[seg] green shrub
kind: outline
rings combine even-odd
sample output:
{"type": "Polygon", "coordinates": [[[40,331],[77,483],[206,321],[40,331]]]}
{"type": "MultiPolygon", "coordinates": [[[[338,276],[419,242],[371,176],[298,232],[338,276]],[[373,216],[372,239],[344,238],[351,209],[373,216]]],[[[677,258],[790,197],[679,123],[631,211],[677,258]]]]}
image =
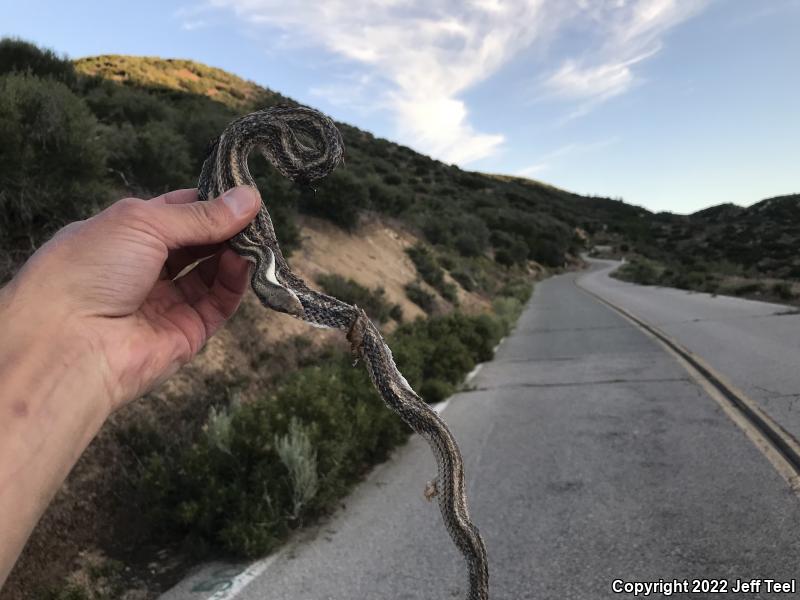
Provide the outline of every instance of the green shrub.
{"type": "Polygon", "coordinates": [[[347,303],[357,305],[365,311],[371,319],[384,323],[393,318],[398,321],[402,321],[402,309],[397,305],[390,304],[385,297],[385,290],[381,288],[371,290],[359,284],[352,279],[346,279],[337,274],[322,274],[317,277],[317,281],[326,293],[347,303]]]}
{"type": "Polygon", "coordinates": [[[474,215],[469,214],[465,214],[451,221],[455,248],[463,256],[472,257],[481,255],[488,247],[490,237],[488,228],[482,219],[474,215]]]}
{"type": "Polygon", "coordinates": [[[426,313],[430,314],[434,312],[437,308],[435,297],[424,289],[415,281],[404,286],[407,298],[422,308],[426,313]]]}
{"type": "Polygon", "coordinates": [[[231,408],[221,416],[213,410],[203,433],[193,445],[169,452],[157,451],[146,457],[138,486],[142,493],[141,504],[155,527],[243,556],[256,556],[270,551],[299,523],[327,509],[362,474],[365,466],[384,459],[391,448],[406,437],[406,427],[382,402],[362,369],[353,369],[349,357],[339,355],[318,366],[305,368],[288,375],[274,393],[254,402],[231,408]]]}
{"type": "MultiPolygon", "coordinates": [[[[656,265],[651,261],[644,259],[634,258],[624,264],[613,272],[612,276],[622,280],[628,281],[644,285],[656,285],[663,283],[660,278],[661,273],[656,265]]],[[[664,271],[665,277],[670,277],[670,272],[664,271]]]]}
{"type": "Polygon", "coordinates": [[[391,308],[389,314],[390,318],[394,319],[397,323],[401,323],[404,318],[402,308],[399,304],[394,304],[391,308]]]}
{"type": "Polygon", "coordinates": [[[461,268],[457,268],[452,270],[450,274],[457,281],[461,287],[467,291],[474,291],[476,286],[475,287],[475,282],[470,273],[465,270],[461,268]]]}
{"type": "Polygon", "coordinates": [[[735,295],[748,295],[759,294],[764,291],[764,284],[760,282],[746,282],[734,288],[732,291],[735,295]]]}
{"type": "MultiPolygon", "coordinates": [[[[230,406],[227,410],[211,409],[206,424],[193,444],[174,447],[156,441],[149,454],[139,449],[143,466],[135,486],[141,492],[140,505],[155,529],[174,537],[187,537],[194,547],[216,547],[237,555],[256,556],[272,550],[293,528],[331,508],[370,465],[385,459],[391,449],[406,438],[408,429],[377,395],[364,369],[353,369],[349,355],[336,354],[315,366],[305,367],[284,377],[272,392],[251,403],[230,406]]],[[[456,312],[445,316],[415,321],[401,326],[388,338],[400,371],[427,402],[438,402],[453,393],[476,363],[490,359],[493,348],[509,326],[500,318],[488,315],[468,316],[456,312]]]]}
{"type": "MultiPolygon", "coordinates": [[[[0,215],[0,253],[12,255],[14,263],[20,260],[67,222],[86,217],[101,206],[110,195],[106,179],[106,150],[98,134],[98,123],[81,99],[62,83],[26,75],[11,74],[0,76],[0,215]]],[[[7,273],[0,273],[1,281],[7,273]]]]}
{"type": "Polygon", "coordinates": [[[383,179],[386,184],[395,186],[401,184],[403,180],[401,176],[395,173],[390,173],[385,175],[383,179]]]}
{"type": "Polygon", "coordinates": [[[275,446],[281,461],[288,471],[293,492],[292,497],[292,519],[298,519],[304,506],[309,505],[316,495],[319,489],[319,479],[317,469],[318,464],[316,451],[312,445],[307,430],[296,419],[291,419],[287,436],[275,436],[275,446]]]}
{"type": "Polygon", "coordinates": [[[513,279],[503,285],[499,292],[500,297],[510,297],[516,299],[521,305],[528,301],[532,294],[533,290],[533,286],[529,281],[522,279],[513,279]]]}
{"type": "MultiPolygon", "coordinates": [[[[439,264],[436,258],[431,250],[421,244],[418,244],[405,250],[414,264],[421,278],[439,292],[445,300],[454,304],[458,303],[457,289],[455,285],[444,280],[444,271],[439,264]]],[[[413,294],[422,299],[418,292],[414,290],[413,294]]]]}
{"type": "Polygon", "coordinates": [[[378,181],[376,181],[369,185],[369,198],[370,204],[374,210],[394,215],[400,214],[410,206],[412,202],[411,196],[400,189],[396,187],[386,185],[378,181]]]}
{"type": "Polygon", "coordinates": [[[501,319],[488,315],[468,316],[455,312],[448,315],[424,320],[420,319],[402,326],[390,337],[390,343],[399,368],[411,385],[418,390],[426,390],[421,395],[428,401],[438,401],[442,395],[448,395],[460,384],[464,377],[476,364],[490,359],[495,345],[507,330],[501,319]],[[432,394],[431,399],[425,394],[432,394]]]}
{"type": "Polygon", "coordinates": [[[433,254],[428,248],[421,244],[416,245],[406,249],[406,253],[410,257],[416,268],[419,274],[426,283],[437,289],[444,284],[444,273],[433,254]]]}
{"type": "Polygon", "coordinates": [[[534,242],[530,248],[529,256],[534,260],[546,266],[553,267],[559,267],[563,266],[566,259],[565,252],[565,244],[553,240],[540,238],[534,242]]]}
{"type": "MultiPolygon", "coordinates": [[[[703,287],[705,280],[704,274],[697,271],[692,271],[688,272],[684,272],[678,273],[672,281],[672,285],[680,289],[691,290],[697,290],[703,287]]],[[[662,281],[661,284],[665,285],[668,284],[662,281]]]]}
{"type": "Polygon", "coordinates": [[[304,189],[299,204],[301,211],[326,218],[348,232],[354,230],[358,224],[359,211],[368,204],[369,193],[366,183],[350,171],[339,168],[323,179],[304,189]]]}
{"type": "Polygon", "coordinates": [[[29,74],[37,77],[48,78],[61,82],[71,87],[75,86],[78,78],[72,62],[65,58],[59,57],[52,50],[39,48],[33,44],[17,39],[3,37],[0,41],[0,75],[15,72],[21,74],[29,74]]]}
{"type": "Polygon", "coordinates": [[[150,122],[136,129],[134,134],[135,142],[126,161],[135,182],[144,189],[157,194],[163,193],[171,189],[195,185],[197,176],[192,166],[192,160],[189,154],[189,146],[183,136],[163,122],[150,122]]]}
{"type": "Polygon", "coordinates": [[[522,311],[523,307],[523,303],[518,299],[514,297],[498,297],[493,302],[493,309],[497,319],[501,322],[505,331],[509,331],[518,318],[522,311]]]}
{"type": "Polygon", "coordinates": [[[492,243],[495,248],[495,260],[499,263],[506,266],[511,266],[517,264],[523,264],[528,260],[529,254],[529,248],[526,242],[521,238],[516,235],[500,231],[495,231],[492,235],[492,243]]]}
{"type": "Polygon", "coordinates": [[[435,403],[442,402],[454,393],[456,389],[454,385],[445,381],[438,379],[429,379],[424,381],[419,388],[419,394],[427,403],[435,403]]]}
{"type": "Polygon", "coordinates": [[[792,284],[788,282],[775,282],[772,287],[772,293],[776,296],[782,300],[792,300],[795,296],[793,289],[792,284]]]}
{"type": "Polygon", "coordinates": [[[175,110],[161,99],[144,90],[120,85],[107,81],[102,81],[86,94],[85,101],[99,120],[108,124],[127,124],[138,127],[150,122],[177,121],[178,116],[175,110]]]}

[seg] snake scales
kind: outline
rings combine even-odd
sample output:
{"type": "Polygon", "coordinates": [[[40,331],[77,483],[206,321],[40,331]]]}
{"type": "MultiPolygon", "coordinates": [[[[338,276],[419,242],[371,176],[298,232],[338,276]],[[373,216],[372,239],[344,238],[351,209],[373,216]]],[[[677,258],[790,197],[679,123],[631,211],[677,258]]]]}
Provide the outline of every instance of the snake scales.
{"type": "MultiPolygon", "coordinates": [[[[361,309],[309,288],[303,280],[293,273],[282,255],[266,205],[262,205],[257,217],[241,232],[229,240],[229,245],[238,253],[255,264],[251,280],[252,288],[264,306],[296,317],[316,326],[345,331],[356,358],[364,362],[372,382],[387,405],[398,414],[411,429],[426,439],[437,461],[438,475],[428,495],[436,495],[444,523],[455,545],[466,559],[469,581],[468,600],[488,600],[488,567],[484,543],[468,512],[465,494],[463,463],[460,451],[446,424],[412,389],[395,365],[391,352],[378,330],[361,309]]],[[[238,185],[256,186],[249,172],[247,160],[251,151],[258,149],[279,172],[293,181],[307,183],[326,176],[343,160],[344,148],[340,133],[329,118],[311,108],[281,106],[255,112],[233,121],[212,145],[203,165],[198,185],[200,200],[213,198],[238,185]]]]}

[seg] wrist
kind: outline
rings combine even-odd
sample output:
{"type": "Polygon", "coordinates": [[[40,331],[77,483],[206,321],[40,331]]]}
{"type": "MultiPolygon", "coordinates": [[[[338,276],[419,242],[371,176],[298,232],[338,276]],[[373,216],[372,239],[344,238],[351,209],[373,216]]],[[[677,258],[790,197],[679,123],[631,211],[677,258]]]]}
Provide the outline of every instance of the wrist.
{"type": "Polygon", "coordinates": [[[40,314],[30,306],[21,308],[11,301],[9,290],[0,291],[0,411],[0,529],[3,533],[3,542],[0,546],[0,586],[7,575],[35,524],[83,451],[97,433],[108,415],[108,402],[90,356],[80,344],[70,344],[68,329],[53,328],[47,315],[40,314]]]}
{"type": "MultiPolygon", "coordinates": [[[[14,371],[9,376],[17,381],[16,387],[31,399],[38,393],[54,397],[61,397],[66,404],[82,411],[100,426],[110,412],[113,400],[105,378],[104,358],[96,345],[91,342],[90,332],[68,317],[48,310],[44,303],[32,300],[29,295],[22,303],[13,283],[0,291],[0,329],[4,343],[0,347],[0,371],[14,371]]],[[[4,384],[4,391],[11,388],[4,384]]]]}

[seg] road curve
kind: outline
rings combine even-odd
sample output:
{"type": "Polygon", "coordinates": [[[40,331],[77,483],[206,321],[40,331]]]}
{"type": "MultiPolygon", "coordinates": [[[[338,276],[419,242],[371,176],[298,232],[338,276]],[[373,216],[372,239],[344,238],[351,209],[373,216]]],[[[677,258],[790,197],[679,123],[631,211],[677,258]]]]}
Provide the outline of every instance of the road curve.
{"type": "MultiPolygon", "coordinates": [[[[612,591],[613,580],[640,581],[704,578],[729,580],[763,578],[790,580],[798,576],[800,557],[800,502],[769,462],[664,348],[627,320],[576,286],[574,273],[541,281],[513,333],[471,382],[471,389],[454,396],[444,413],[464,453],[471,512],[485,538],[490,560],[492,599],[573,599],[632,598],[612,591]]],[[[331,518],[296,539],[274,557],[251,565],[208,565],[163,596],[163,600],[241,599],[246,600],[409,599],[464,598],[466,577],[463,561],[451,546],[435,505],[423,501],[423,486],[436,469],[426,444],[416,436],[387,462],[374,470],[331,518]]],[[[773,598],[787,595],[765,593],[763,586],[758,594],[681,594],[682,598],[773,598]]]]}

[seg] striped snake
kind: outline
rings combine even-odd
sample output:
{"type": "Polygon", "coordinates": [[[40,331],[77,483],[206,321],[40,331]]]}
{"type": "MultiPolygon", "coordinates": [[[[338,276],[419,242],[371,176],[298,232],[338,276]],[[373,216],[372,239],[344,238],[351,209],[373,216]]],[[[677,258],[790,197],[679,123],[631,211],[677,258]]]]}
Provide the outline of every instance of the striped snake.
{"type": "MultiPolygon", "coordinates": [[[[468,600],[488,600],[488,567],[485,546],[477,528],[472,522],[467,509],[463,463],[459,448],[445,423],[413,390],[396,366],[390,350],[376,327],[361,309],[309,288],[304,281],[292,272],[281,252],[266,205],[262,204],[259,214],[245,229],[227,242],[239,254],[254,263],[251,279],[252,289],[265,307],[292,315],[318,327],[339,329],[346,333],[355,358],[363,361],[373,384],[386,404],[399,415],[412,430],[427,440],[436,459],[439,474],[426,490],[426,498],[437,497],[444,523],[454,544],[466,560],[469,580],[468,600]]],[[[198,187],[200,200],[213,198],[238,185],[256,186],[248,168],[248,156],[256,147],[282,175],[296,182],[307,183],[326,176],[343,160],[344,148],[342,138],[332,120],[315,110],[304,107],[279,106],[251,113],[232,122],[212,145],[203,165],[198,187]]]]}

